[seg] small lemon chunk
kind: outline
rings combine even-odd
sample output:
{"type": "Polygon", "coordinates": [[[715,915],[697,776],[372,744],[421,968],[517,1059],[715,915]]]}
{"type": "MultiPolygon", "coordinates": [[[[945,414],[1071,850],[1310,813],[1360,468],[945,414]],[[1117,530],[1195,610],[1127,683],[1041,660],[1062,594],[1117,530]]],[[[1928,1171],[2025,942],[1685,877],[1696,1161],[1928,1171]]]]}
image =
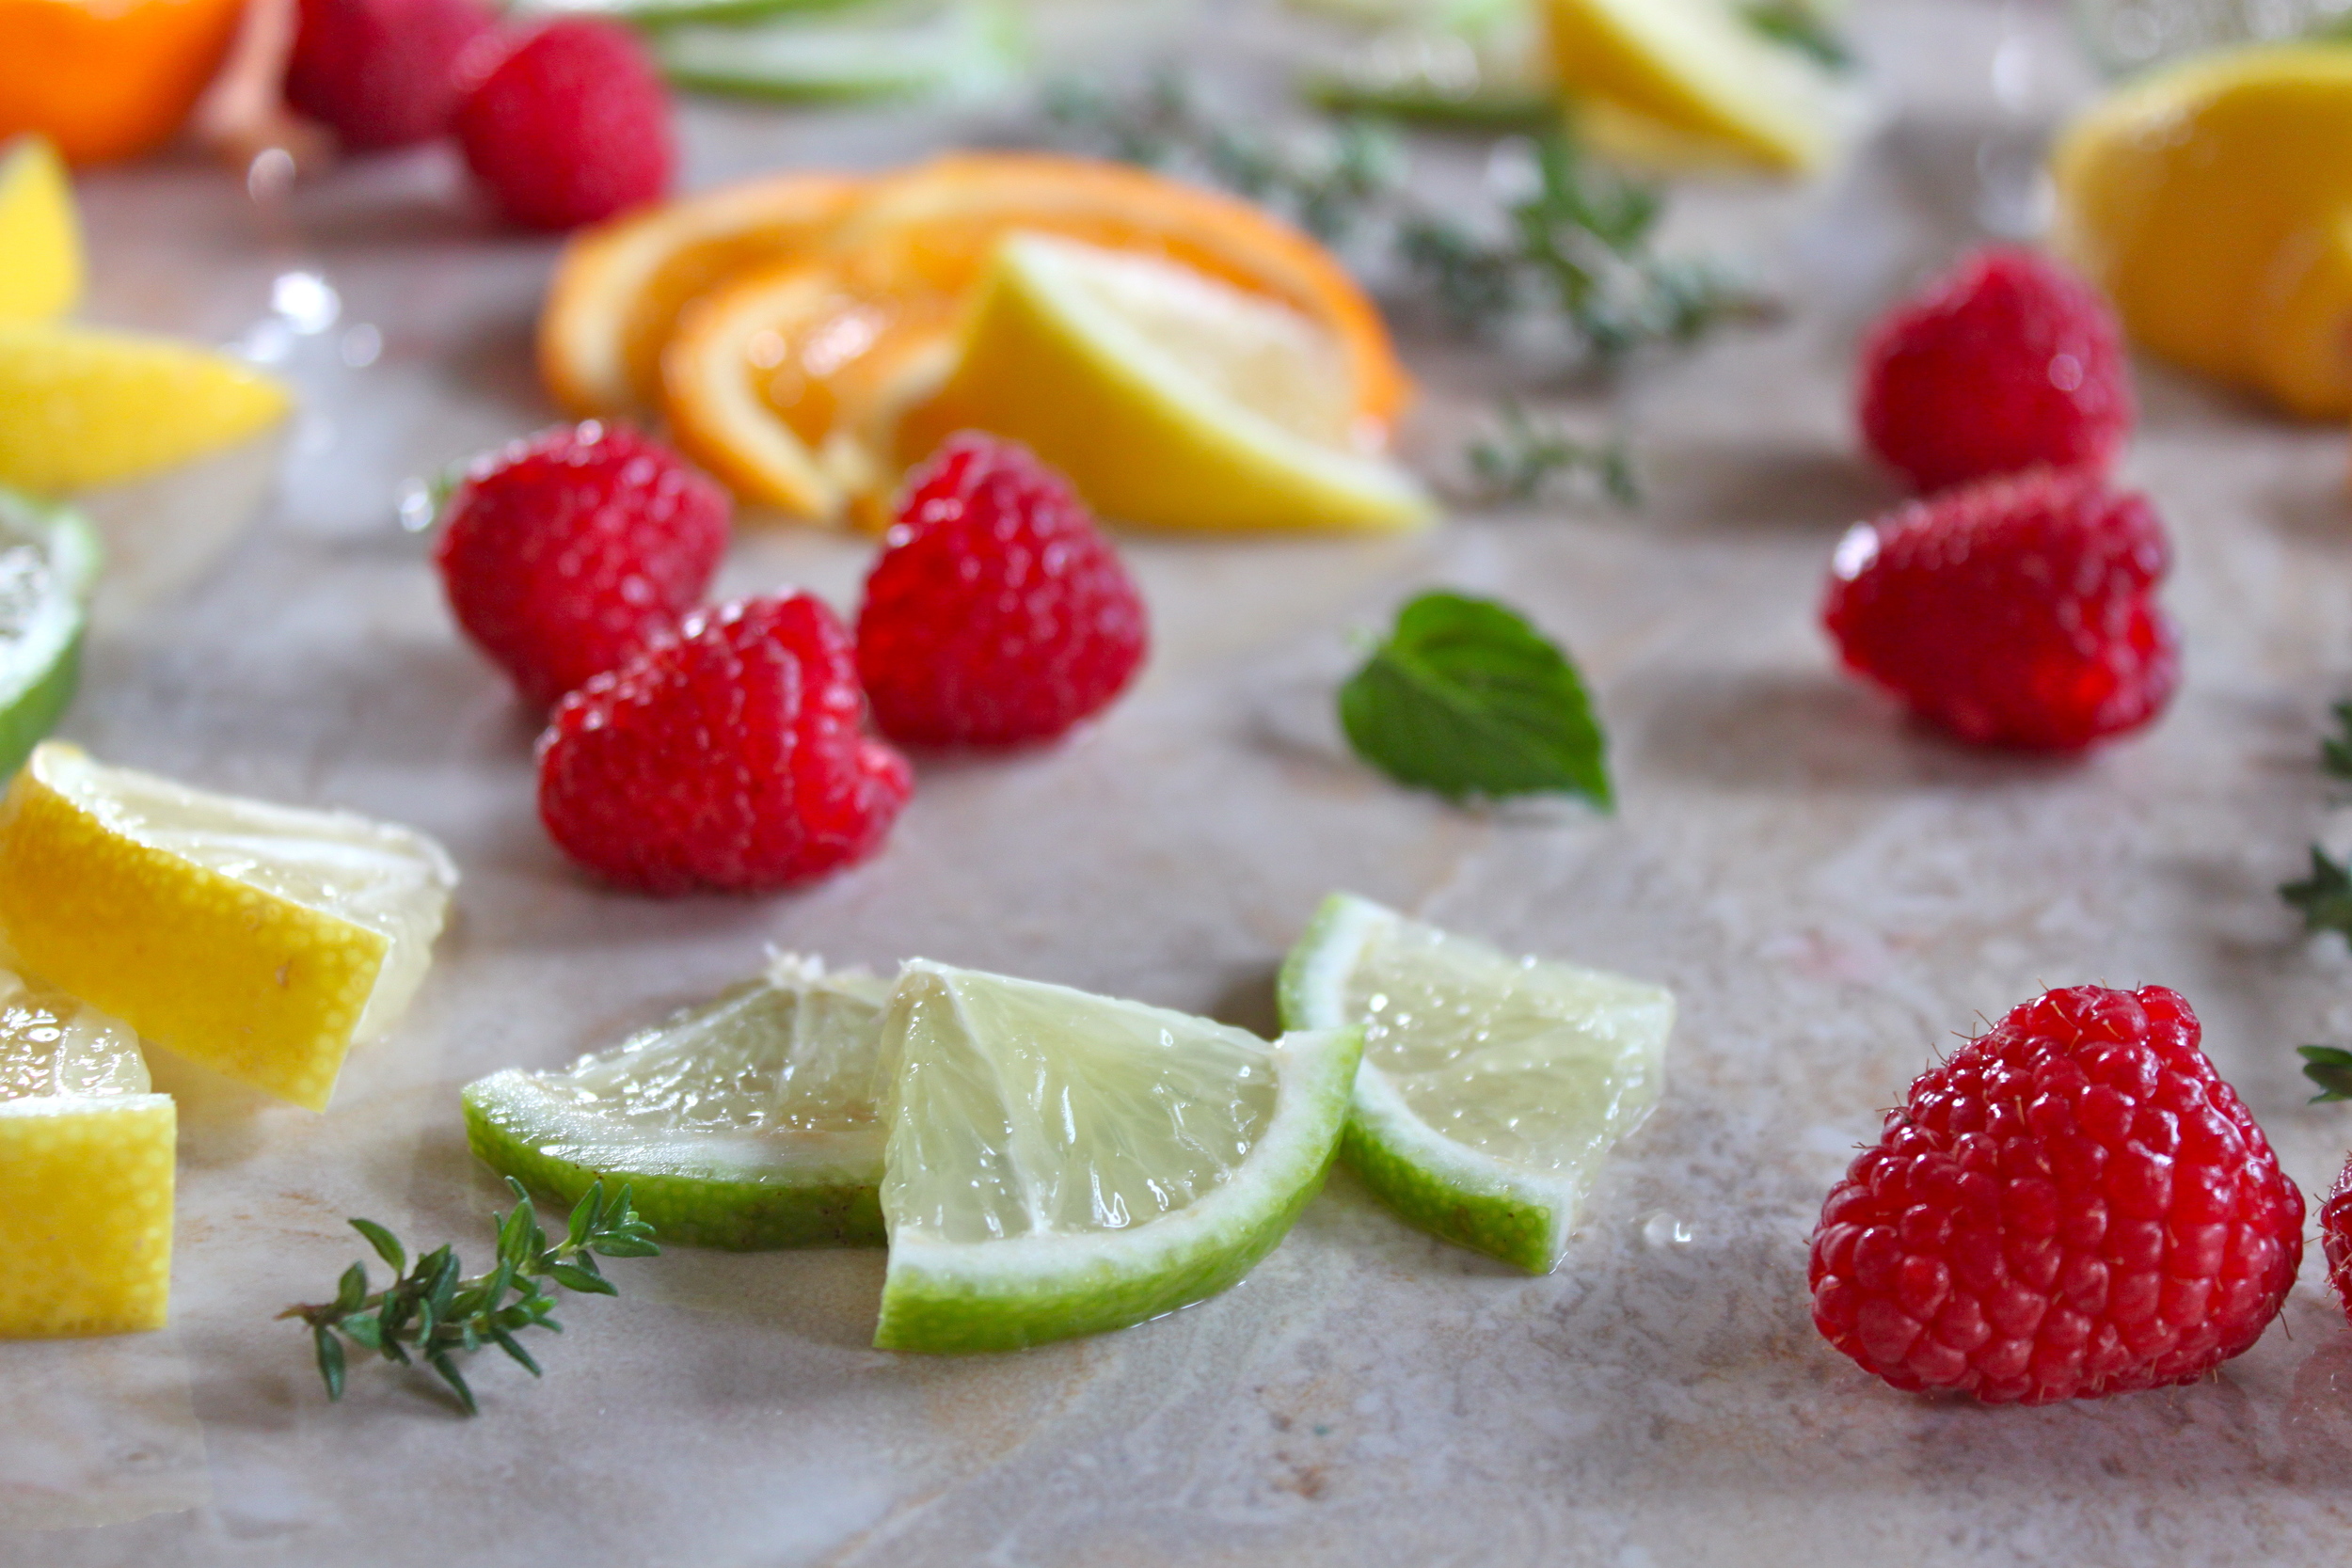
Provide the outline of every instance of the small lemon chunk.
{"type": "Polygon", "coordinates": [[[153,1329],[165,1323],[169,1282],[176,1118],[171,1099],[154,1093],[135,1036],[127,1026],[61,992],[32,985],[12,971],[0,970],[0,1338],[78,1336],[153,1329]]]}
{"type": "Polygon", "coordinates": [[[43,138],[26,135],[0,147],[0,322],[40,322],[67,312],[80,300],[84,286],[83,250],[78,218],[65,169],[54,148],[43,138]]]}
{"type": "Polygon", "coordinates": [[[292,406],[291,394],[278,379],[199,346],[158,338],[50,323],[0,325],[0,483],[49,495],[139,477],[235,444],[277,425],[292,406]]]}
{"type": "Polygon", "coordinates": [[[311,1109],[325,1109],[349,1047],[388,1033],[421,983],[457,875],[444,851],[423,834],[347,813],[286,807],[201,791],[150,774],[103,765],[70,744],[43,742],[0,801],[0,925],[28,970],[130,1022],[143,1037],[238,1080],[311,1109]]]}

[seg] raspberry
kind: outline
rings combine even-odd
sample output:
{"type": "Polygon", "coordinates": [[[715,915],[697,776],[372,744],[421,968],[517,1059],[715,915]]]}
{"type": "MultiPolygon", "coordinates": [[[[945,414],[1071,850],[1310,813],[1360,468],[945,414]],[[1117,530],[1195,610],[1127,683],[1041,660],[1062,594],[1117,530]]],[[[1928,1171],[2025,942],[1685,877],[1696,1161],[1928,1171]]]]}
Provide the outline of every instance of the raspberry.
{"type": "Polygon", "coordinates": [[[635,35],[618,24],[590,17],[550,22],[523,38],[485,73],[456,112],[455,125],[469,166],[508,218],[528,226],[549,230],[570,229],[659,198],[668,187],[675,161],[670,103],[660,77],[635,35]]]}
{"type": "Polygon", "coordinates": [[[294,109],[333,128],[343,146],[354,150],[396,148],[432,139],[448,132],[460,97],[458,61],[470,45],[496,28],[495,11],[479,0],[300,0],[297,28],[285,80],[286,99],[294,109]]]}
{"type": "Polygon", "coordinates": [[[508,673],[527,699],[544,707],[596,674],[616,667],[698,603],[724,555],[730,507],[725,493],[659,444],[628,429],[590,421],[517,442],[477,465],[450,499],[435,557],[453,612],[470,638],[508,673]]]}
{"type": "Polygon", "coordinates": [[[2089,472],[2031,472],[1986,481],[1910,504],[1849,532],[1836,550],[1821,618],[1848,667],[1893,690],[1919,716],[1971,742],[2070,751],[2148,722],[2163,710],[2178,683],[2176,633],[2152,595],[2169,565],[2169,547],[2161,525],[2144,496],[2108,491],[2089,472]]]}
{"type": "Polygon", "coordinates": [[[787,597],[749,599],[691,615],[676,632],[564,698],[537,744],[540,815],[556,843],[579,863],[621,885],[660,895],[707,888],[736,892],[770,891],[814,879],[863,859],[878,848],[912,789],[912,773],[903,756],[864,733],[865,707],[846,631],[821,601],[800,593],[787,597]]]}
{"type": "Polygon", "coordinates": [[[1893,308],[1867,334],[1861,354],[1859,404],[1862,428],[1869,449],[1925,490],[2036,466],[2107,468],[2132,429],[2134,404],[2119,326],[2107,305],[2084,282],[2029,250],[1995,247],[1979,251],[1917,295],[1893,308]]]}
{"type": "Polygon", "coordinates": [[[2281,1172],[2265,1135],[2199,1047],[2200,1025],[2184,997],[2161,986],[2128,991],[2079,986],[2027,1002],[1912,1084],[1907,1101],[1829,1195],[1810,1249],[1815,1324],[1837,1349],[1899,1389],[1966,1392],[1986,1402],[2043,1403],[2189,1382],[2252,1345],[2281,1306],[2301,1261],[2303,1196],[2281,1172]]]}
{"type": "Polygon", "coordinates": [[[1051,738],[1108,704],[1132,679],[1147,650],[1147,618],[1143,601],[1117,554],[1064,480],[1018,445],[974,432],[953,436],[909,483],[882,556],[868,578],[857,628],[859,663],[881,729],[901,742],[1002,746],[1051,738]]]}
{"type": "Polygon", "coordinates": [[[2324,1254],[2328,1266],[2328,1280],[2345,1309],[2347,1317],[2352,1317],[2352,1160],[2348,1160],[2330,1190],[2319,1214],[2324,1254]]]}

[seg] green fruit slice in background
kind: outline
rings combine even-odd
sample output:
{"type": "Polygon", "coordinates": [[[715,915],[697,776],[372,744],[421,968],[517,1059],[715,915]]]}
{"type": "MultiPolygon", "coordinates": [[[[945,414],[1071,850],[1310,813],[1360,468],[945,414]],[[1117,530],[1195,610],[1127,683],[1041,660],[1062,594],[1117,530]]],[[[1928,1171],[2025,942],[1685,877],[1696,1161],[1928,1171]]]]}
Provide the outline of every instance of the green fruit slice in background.
{"type": "Polygon", "coordinates": [[[75,691],[88,598],[100,572],[103,553],[96,532],[74,509],[0,488],[0,779],[14,773],[60,718],[75,691]]]}
{"type": "Polygon", "coordinates": [[[877,1197],[885,1138],[874,1094],[880,1020],[889,983],[859,970],[827,975],[815,960],[783,956],[762,976],[629,1037],[623,1045],[554,1072],[502,1071],[468,1085],[463,1096],[469,1144],[491,1167],[574,1202],[599,1177],[611,1191],[625,1183],[660,1242],[741,1250],[882,1243],[885,1237],[877,1197]]]}
{"type": "Polygon", "coordinates": [[[670,82],[683,88],[774,100],[819,102],[894,97],[940,96],[966,99],[988,97],[1017,83],[1028,55],[1027,33],[1016,9],[1001,0],[897,0],[850,9],[800,10],[772,16],[756,24],[665,25],[652,36],[653,52],[670,82]]]}
{"type": "Polygon", "coordinates": [[[1349,895],[1335,895],[1323,906],[1283,965],[1279,996],[1286,1028],[1365,1027],[1366,1043],[1343,1154],[1373,1190],[1410,1223],[1451,1241],[1541,1275],[1558,1266],[1581,1206],[1612,1148],[1645,1121],[1662,1088],[1663,1050],[1676,1015],[1673,995],[1659,987],[1567,964],[1516,958],[1349,895]]]}
{"type": "Polygon", "coordinates": [[[882,1199],[891,1250],[876,1347],[938,1353],[1006,1350],[1131,1325],[1202,1300],[1232,1285],[1274,1247],[1322,1182],[1344,1119],[1362,1037],[1355,1028],[1287,1035],[1272,1045],[1244,1031],[1166,1009],[916,960],[904,968],[882,1030],[890,1132],[882,1199]]]}

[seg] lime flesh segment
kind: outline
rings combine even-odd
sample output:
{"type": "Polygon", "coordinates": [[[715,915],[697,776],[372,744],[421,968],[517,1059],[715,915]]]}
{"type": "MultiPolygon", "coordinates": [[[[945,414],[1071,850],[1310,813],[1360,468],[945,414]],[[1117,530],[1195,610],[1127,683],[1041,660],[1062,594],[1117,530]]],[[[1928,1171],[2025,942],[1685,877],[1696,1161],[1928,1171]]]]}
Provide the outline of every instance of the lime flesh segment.
{"type": "Polygon", "coordinates": [[[1019,15],[1009,7],[991,0],[913,0],[894,5],[859,7],[846,17],[799,11],[763,20],[759,24],[681,26],[662,29],[651,40],[657,57],[671,83],[691,89],[790,102],[820,102],[932,94],[978,99],[1016,82],[1025,49],[1019,15]]]}
{"type": "Polygon", "coordinates": [[[1515,958],[1345,894],[1327,899],[1284,964],[1279,991],[1283,1022],[1295,1029],[1362,1024],[1367,1041],[1343,1146],[1344,1157],[1375,1192],[1411,1223],[1447,1240],[1540,1274],[1557,1268],[1581,1205],[1612,1147],[1645,1121],[1662,1088],[1663,1050],[1676,1014],[1672,994],[1655,986],[1566,964],[1515,958]]]}
{"type": "Polygon", "coordinates": [[[1225,1291],[1274,1248],[1317,1189],[1336,1149],[1362,1038],[1354,1028],[1288,1036],[1271,1045],[1241,1030],[1156,1007],[919,961],[904,970],[882,1025],[890,1137],[882,1201],[892,1245],[876,1347],[938,1353],[1007,1350],[1132,1325],[1225,1291]]]}
{"type": "Polygon", "coordinates": [[[0,778],[14,772],[60,718],[76,689],[86,605],[100,570],[101,547],[92,527],[74,510],[0,488],[0,778]]]}
{"type": "Polygon", "coordinates": [[[625,1183],[661,1242],[739,1250],[883,1243],[878,1198],[884,1138],[874,1098],[879,1026],[888,984],[860,970],[827,975],[813,959],[778,958],[764,975],[557,1072],[502,1071],[469,1085],[463,1095],[469,1140],[476,1154],[494,1168],[573,1202],[601,1177],[611,1191],[625,1183]]]}

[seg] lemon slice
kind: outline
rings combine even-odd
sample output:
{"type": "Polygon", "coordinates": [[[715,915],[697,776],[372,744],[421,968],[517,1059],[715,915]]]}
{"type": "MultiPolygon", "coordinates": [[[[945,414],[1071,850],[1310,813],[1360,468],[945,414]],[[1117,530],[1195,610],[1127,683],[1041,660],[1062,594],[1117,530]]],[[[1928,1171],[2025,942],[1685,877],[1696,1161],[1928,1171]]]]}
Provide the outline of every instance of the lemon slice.
{"type": "Polygon", "coordinates": [[[882,1175],[884,1133],[874,1104],[880,1023],[889,984],[859,970],[827,975],[817,961],[789,956],[777,958],[764,975],[557,1072],[503,1071],[468,1085],[463,1098],[469,1144],[485,1164],[575,1202],[601,1176],[611,1191],[627,1182],[641,1213],[668,1243],[739,1249],[883,1243],[878,1191],[882,1175]]]}
{"type": "Polygon", "coordinates": [[[1835,96],[1822,73],[1794,51],[1766,40],[1724,0],[1546,0],[1545,14],[1556,80],[1571,98],[1599,100],[1618,106],[1664,134],[1720,145],[1755,165],[1780,172],[1809,173],[1828,162],[1837,138],[1835,96]]]}
{"type": "Polygon", "coordinates": [[[1097,511],[1125,522],[1180,530],[1391,531],[1419,527],[1433,516],[1426,494],[1395,465],[1354,450],[1354,397],[1339,344],[1295,310],[1161,259],[1032,232],[1005,238],[959,337],[944,386],[905,413],[896,439],[897,457],[912,463],[955,428],[980,428],[1021,440],[1067,475],[1097,511]]]}
{"type": "Polygon", "coordinates": [[[277,424],[291,408],[291,395],[278,380],[215,353],[168,340],[55,324],[0,325],[0,482],[47,495],[131,479],[233,444],[277,424]]]}
{"type": "Polygon", "coordinates": [[[126,1025],[63,993],[31,984],[12,971],[0,970],[0,1338],[106,1334],[162,1327],[169,1285],[176,1114],[170,1098],[154,1093],[135,1037],[126,1025]]]}
{"type": "Polygon", "coordinates": [[[0,489],[0,776],[14,772],[61,716],[75,691],[87,603],[101,566],[101,546],[91,526],[75,511],[0,489]]]}
{"type": "Polygon", "coordinates": [[[1340,894],[1327,901],[1284,964],[1279,990],[1283,1022],[1294,1029],[1362,1024],[1367,1041],[1343,1148],[1346,1159],[1372,1189],[1409,1222],[1447,1240],[1541,1274],[1558,1266],[1579,1211],[1612,1147],[1645,1121],[1661,1090],[1663,1052],[1676,1011],[1672,994],[1652,985],[1565,964],[1510,958],[1486,945],[1422,925],[1369,901],[1340,894]]]}
{"type": "Polygon", "coordinates": [[[84,286],[84,264],[79,222],[63,165],[47,140],[27,135],[0,147],[0,323],[40,322],[67,312],[79,301],[84,286]]]}
{"type": "Polygon", "coordinates": [[[1130,1325],[1204,1299],[1229,1287],[1275,1246],[1318,1187],[1335,1149],[1361,1043],[1353,1028],[1290,1036],[1271,1045],[1241,1030],[1156,1007],[916,960],[905,967],[884,1017],[882,1046],[890,1129],[882,1201],[891,1249],[876,1347],[924,1352],[999,1351],[1130,1325]]]}
{"type": "Polygon", "coordinates": [[[403,1013],[425,974],[457,875],[442,848],[420,833],[342,812],[286,807],[197,790],[153,775],[99,764],[77,747],[51,740],[37,747],[0,804],[0,927],[28,970],[126,1022],[147,1038],[262,1090],[313,1109],[325,1108],[349,1047],[385,1034],[403,1013]]]}

